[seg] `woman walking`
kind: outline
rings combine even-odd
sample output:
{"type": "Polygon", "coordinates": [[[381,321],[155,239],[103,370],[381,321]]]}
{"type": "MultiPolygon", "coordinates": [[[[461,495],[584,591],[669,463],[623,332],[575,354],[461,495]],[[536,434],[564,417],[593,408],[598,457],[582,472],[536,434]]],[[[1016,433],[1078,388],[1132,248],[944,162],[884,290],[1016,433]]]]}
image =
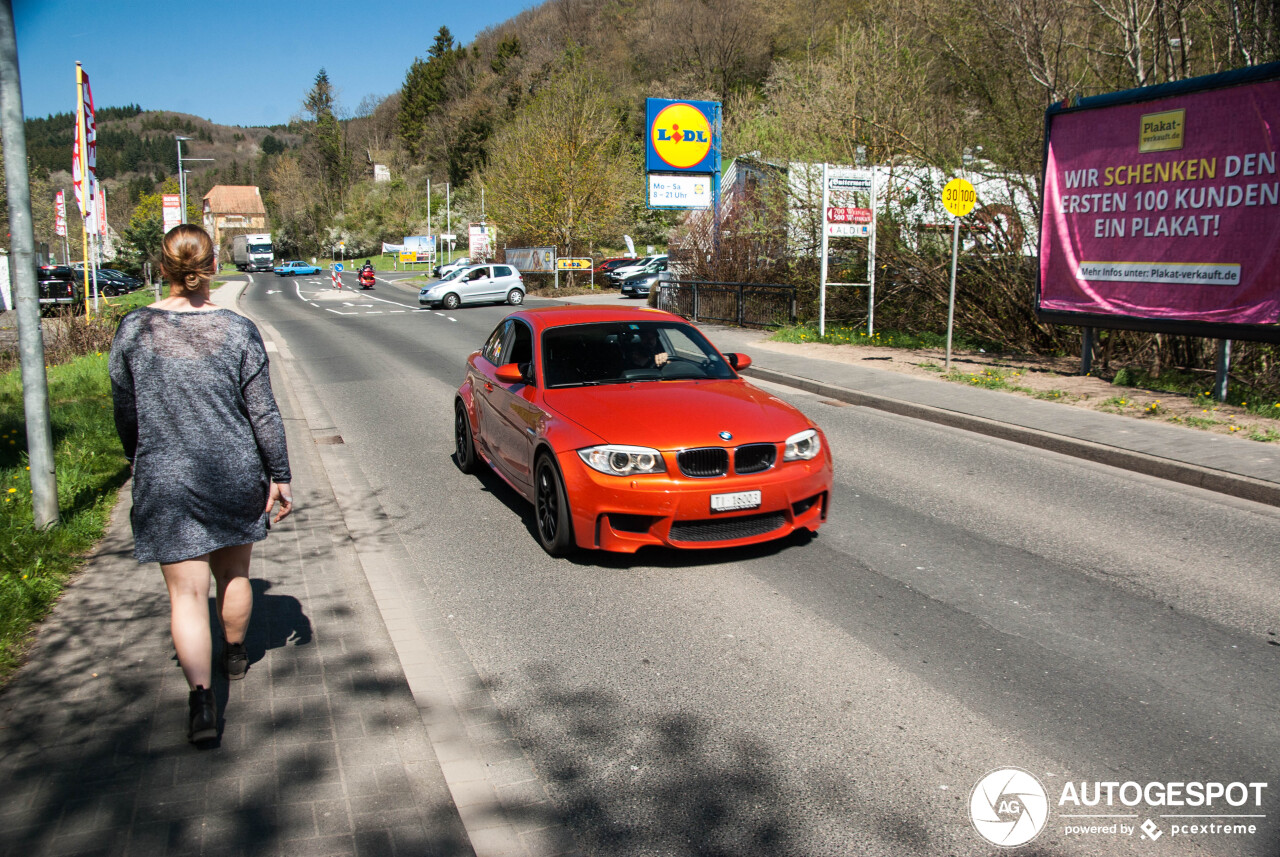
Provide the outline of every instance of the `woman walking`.
{"type": "Polygon", "coordinates": [[[266,352],[258,330],[248,318],[210,303],[209,283],[215,271],[213,242],[203,229],[183,224],[167,232],[162,245],[162,272],[170,284],[170,297],[129,313],[120,324],[111,349],[110,368],[116,426],[133,472],[132,528],[138,562],[159,562],[171,599],[171,634],[189,688],[188,738],[194,743],[217,737],[217,715],[212,686],[212,642],[208,606],[211,575],[216,584],[217,608],[224,637],[223,668],[230,680],[243,678],[249,664],[244,644],[253,598],[248,574],[253,543],[266,538],[271,510],[278,504],[272,523],[281,521],[293,508],[284,428],[270,385],[266,352]]]}

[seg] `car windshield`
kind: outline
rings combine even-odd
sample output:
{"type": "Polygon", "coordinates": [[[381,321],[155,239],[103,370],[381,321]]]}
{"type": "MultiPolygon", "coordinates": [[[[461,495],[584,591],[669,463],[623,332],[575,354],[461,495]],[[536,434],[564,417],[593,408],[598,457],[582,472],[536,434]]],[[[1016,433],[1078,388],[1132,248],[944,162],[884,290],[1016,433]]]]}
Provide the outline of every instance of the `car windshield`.
{"type": "Polygon", "coordinates": [[[733,371],[703,336],[692,326],[676,322],[604,322],[552,328],[542,335],[542,354],[545,384],[548,388],[614,384],[647,381],[729,379],[735,377],[733,371]]]}
{"type": "Polygon", "coordinates": [[[452,281],[457,279],[469,269],[465,267],[461,267],[452,271],[440,278],[439,282],[443,282],[452,281]]]}

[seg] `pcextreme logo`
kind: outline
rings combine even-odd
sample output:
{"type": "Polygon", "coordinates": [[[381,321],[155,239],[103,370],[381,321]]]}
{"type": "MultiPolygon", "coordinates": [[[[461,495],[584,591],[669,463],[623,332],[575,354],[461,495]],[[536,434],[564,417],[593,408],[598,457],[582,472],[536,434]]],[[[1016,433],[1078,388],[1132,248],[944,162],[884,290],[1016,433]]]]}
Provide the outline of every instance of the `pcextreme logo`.
{"type": "Polygon", "coordinates": [[[711,122],[703,112],[690,104],[678,102],[669,105],[660,111],[652,123],[650,131],[652,145],[659,158],[673,168],[686,169],[699,163],[709,154],[712,144],[712,133],[711,122]]]}

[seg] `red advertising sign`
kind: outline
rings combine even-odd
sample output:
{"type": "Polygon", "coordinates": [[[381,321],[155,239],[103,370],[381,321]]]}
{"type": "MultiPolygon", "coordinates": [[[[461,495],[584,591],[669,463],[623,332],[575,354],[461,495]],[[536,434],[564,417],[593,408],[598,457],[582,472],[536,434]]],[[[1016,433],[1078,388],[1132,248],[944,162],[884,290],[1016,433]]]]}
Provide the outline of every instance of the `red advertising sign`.
{"type": "MultiPolygon", "coordinates": [[[[1065,314],[1145,319],[1143,329],[1168,329],[1150,321],[1219,325],[1275,325],[1280,322],[1280,157],[1280,81],[1274,67],[1269,73],[1247,70],[1156,88],[1081,100],[1078,106],[1049,109],[1041,238],[1039,310],[1047,320],[1070,323],[1065,314]]],[[[1280,332],[1274,328],[1255,337],[1271,339],[1280,332]]]]}
{"type": "Polygon", "coordinates": [[[181,199],[180,194],[163,194],[162,199],[162,211],[163,223],[162,228],[165,233],[182,222],[181,199]]]}
{"type": "Polygon", "coordinates": [[[865,208],[843,207],[827,207],[827,223],[836,223],[871,224],[873,217],[871,209],[865,208]]]}
{"type": "Polygon", "coordinates": [[[55,234],[58,236],[67,236],[66,207],[64,195],[64,191],[60,190],[55,194],[55,234]]]}

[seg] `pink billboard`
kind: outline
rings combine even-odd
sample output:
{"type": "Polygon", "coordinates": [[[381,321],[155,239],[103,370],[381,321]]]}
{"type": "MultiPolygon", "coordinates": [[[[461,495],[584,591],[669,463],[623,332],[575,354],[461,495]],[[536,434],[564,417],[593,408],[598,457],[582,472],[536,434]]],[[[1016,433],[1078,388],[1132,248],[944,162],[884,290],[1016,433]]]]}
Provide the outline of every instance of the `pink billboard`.
{"type": "Polygon", "coordinates": [[[1061,314],[1163,321],[1185,331],[1188,324],[1271,326],[1280,320],[1280,84],[1274,68],[1269,80],[1259,80],[1256,69],[1242,82],[1239,73],[1213,76],[1214,89],[1191,82],[1083,100],[1078,107],[1050,108],[1046,123],[1047,138],[1040,254],[1039,310],[1047,320],[1074,323],[1061,314]]]}

